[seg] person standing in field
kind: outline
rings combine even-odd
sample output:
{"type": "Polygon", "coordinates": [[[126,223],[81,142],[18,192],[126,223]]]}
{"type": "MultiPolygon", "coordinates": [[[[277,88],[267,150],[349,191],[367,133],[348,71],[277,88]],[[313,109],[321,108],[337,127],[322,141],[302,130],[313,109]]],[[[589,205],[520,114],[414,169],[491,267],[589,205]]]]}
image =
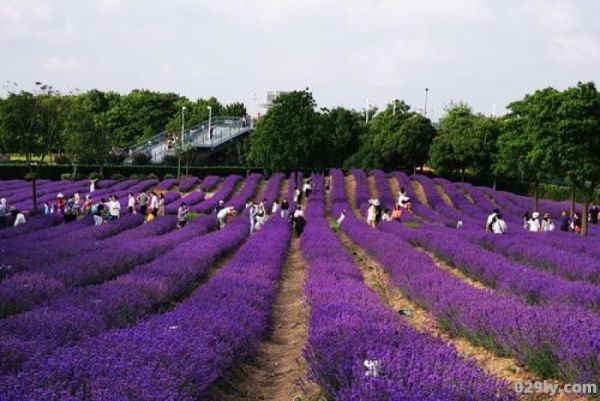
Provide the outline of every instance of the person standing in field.
{"type": "Polygon", "coordinates": [[[560,223],[560,230],[566,232],[568,232],[570,227],[570,218],[567,212],[565,211],[563,211],[561,216],[560,223]]]}
{"type": "Polygon", "coordinates": [[[488,215],[486,222],[486,226],[485,228],[486,232],[492,232],[492,225],[496,216],[500,213],[498,209],[494,209],[490,215],[488,215]]]}
{"type": "Polygon", "coordinates": [[[95,186],[97,179],[90,179],[90,185],[89,192],[92,193],[96,190],[95,186]]]}
{"type": "Polygon", "coordinates": [[[115,220],[119,218],[120,216],[120,212],[121,206],[119,201],[116,195],[112,195],[109,202],[108,203],[108,216],[109,220],[115,220]]]}
{"type": "Polygon", "coordinates": [[[157,215],[160,216],[165,216],[165,198],[164,193],[159,194],[158,205],[157,215]]]}
{"type": "Polygon", "coordinates": [[[367,212],[367,222],[371,228],[376,228],[377,209],[375,205],[374,204],[373,200],[369,200],[369,206],[367,212]]]}
{"type": "Polygon", "coordinates": [[[287,219],[289,212],[289,204],[287,200],[287,198],[284,198],[281,203],[281,217],[285,219],[287,219]]]}
{"type": "Polygon", "coordinates": [[[92,212],[94,216],[94,222],[96,227],[101,226],[103,222],[104,219],[105,203],[106,202],[104,198],[101,198],[100,202],[95,206],[95,210],[92,211],[92,212]]]}
{"type": "Polygon", "coordinates": [[[140,206],[140,213],[144,216],[147,214],[148,202],[149,199],[147,194],[145,193],[147,192],[142,192],[137,196],[137,201],[140,206]]]}
{"type": "Polygon", "coordinates": [[[540,232],[541,230],[541,224],[539,218],[539,211],[538,213],[537,211],[532,213],[530,220],[528,222],[528,228],[530,232],[540,232]]]}
{"type": "Polygon", "coordinates": [[[575,213],[573,216],[572,227],[573,231],[577,234],[580,234],[582,231],[582,222],[581,218],[578,213],[575,213]]]}
{"type": "Polygon", "coordinates": [[[14,219],[13,227],[17,227],[26,223],[26,220],[24,214],[13,206],[12,208],[11,206],[11,213],[14,219]]]}
{"type": "Polygon", "coordinates": [[[304,196],[307,200],[312,190],[311,182],[310,179],[305,182],[303,188],[304,196]]]}
{"type": "Polygon", "coordinates": [[[589,219],[590,223],[595,224],[599,223],[598,222],[598,218],[600,213],[600,209],[597,204],[594,204],[591,208],[589,212],[589,219]]]}
{"type": "Polygon", "coordinates": [[[276,199],[275,201],[274,199],[271,210],[271,215],[276,215],[276,214],[278,210],[278,200],[276,199]]]}
{"type": "Polygon", "coordinates": [[[0,198],[0,229],[6,228],[8,225],[8,209],[7,202],[6,198],[0,198]]]}
{"type": "Polygon", "coordinates": [[[497,213],[493,219],[492,224],[492,232],[495,234],[505,234],[507,231],[507,225],[502,216],[500,213],[497,213]]]}
{"type": "Polygon", "coordinates": [[[187,215],[189,211],[189,210],[185,202],[182,202],[179,207],[177,213],[178,226],[179,228],[183,228],[187,223],[187,215]]]}
{"type": "Polygon", "coordinates": [[[340,227],[343,221],[345,220],[346,216],[346,210],[342,210],[340,214],[340,215],[336,221],[338,227],[340,227]]]}
{"type": "Polygon", "coordinates": [[[256,216],[257,210],[257,206],[252,202],[251,201],[247,207],[249,215],[250,223],[250,234],[252,235],[254,232],[256,227],[257,221],[256,216]]]}
{"type": "Polygon", "coordinates": [[[541,231],[544,232],[553,232],[555,229],[554,223],[548,213],[545,213],[542,220],[541,225],[541,231]]]}
{"type": "Polygon", "coordinates": [[[90,195],[88,193],[85,197],[85,199],[83,205],[82,213],[85,217],[86,216],[90,213],[92,206],[92,200],[90,195]]]}
{"type": "Polygon", "coordinates": [[[401,221],[402,211],[400,205],[396,204],[393,209],[391,217],[393,221],[401,221]]]}
{"type": "Polygon", "coordinates": [[[156,193],[155,192],[151,192],[150,201],[150,210],[153,215],[156,216],[158,212],[158,197],[156,193]]]}
{"type": "Polygon", "coordinates": [[[133,214],[135,213],[135,204],[136,200],[133,194],[133,193],[130,192],[128,195],[128,213],[133,214]]]}

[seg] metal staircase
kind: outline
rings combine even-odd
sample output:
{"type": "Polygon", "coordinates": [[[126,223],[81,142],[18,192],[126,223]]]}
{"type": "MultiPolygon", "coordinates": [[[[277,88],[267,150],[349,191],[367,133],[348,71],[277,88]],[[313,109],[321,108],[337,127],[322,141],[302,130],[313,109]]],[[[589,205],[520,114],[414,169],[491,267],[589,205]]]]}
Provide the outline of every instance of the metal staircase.
{"type": "MultiPolygon", "coordinates": [[[[186,152],[193,149],[200,148],[212,150],[238,137],[254,130],[250,119],[238,117],[215,117],[210,120],[194,126],[184,131],[183,137],[182,152],[186,152]]],[[[179,150],[180,144],[181,133],[174,135],[170,135],[165,131],[136,144],[131,147],[125,160],[125,164],[133,164],[135,154],[143,153],[150,157],[151,163],[162,163],[167,156],[175,156],[179,150]]]]}

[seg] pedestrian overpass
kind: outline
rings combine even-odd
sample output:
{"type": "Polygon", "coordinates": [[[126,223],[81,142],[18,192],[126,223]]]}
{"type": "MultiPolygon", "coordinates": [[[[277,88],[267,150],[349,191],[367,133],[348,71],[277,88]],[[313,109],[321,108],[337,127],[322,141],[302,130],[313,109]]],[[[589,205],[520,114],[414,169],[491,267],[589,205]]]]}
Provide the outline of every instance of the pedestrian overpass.
{"type": "MultiPolygon", "coordinates": [[[[244,117],[215,117],[210,120],[208,120],[185,130],[183,134],[183,143],[181,149],[182,153],[195,149],[203,149],[209,151],[215,150],[237,138],[254,131],[251,120],[244,117]]],[[[150,163],[161,163],[169,156],[174,156],[178,154],[180,148],[181,136],[181,132],[175,135],[165,131],[138,143],[131,147],[125,160],[125,164],[132,164],[134,160],[135,155],[141,153],[147,155],[150,159],[150,163]]]]}

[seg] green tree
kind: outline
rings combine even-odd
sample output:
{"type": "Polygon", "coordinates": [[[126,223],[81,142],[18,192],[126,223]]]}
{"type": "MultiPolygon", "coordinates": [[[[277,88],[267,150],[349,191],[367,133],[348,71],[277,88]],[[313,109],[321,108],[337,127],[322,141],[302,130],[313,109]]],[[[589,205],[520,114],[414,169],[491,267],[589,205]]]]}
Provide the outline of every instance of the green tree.
{"type": "Polygon", "coordinates": [[[539,210],[539,183],[545,179],[564,176],[559,164],[555,162],[562,157],[558,141],[558,125],[557,110],[562,100],[560,92],[552,88],[547,88],[526,96],[521,100],[511,103],[508,107],[509,113],[502,122],[500,135],[497,142],[497,150],[494,165],[494,171],[498,174],[531,182],[534,188],[534,210],[539,210]]]}
{"type": "Polygon", "coordinates": [[[340,107],[332,109],[322,109],[320,115],[319,131],[317,135],[321,140],[321,144],[317,149],[320,155],[320,159],[319,164],[325,167],[331,167],[340,166],[359,149],[360,141],[361,137],[365,134],[366,128],[361,113],[354,110],[350,110],[340,107]]]}
{"type": "Polygon", "coordinates": [[[76,175],[78,164],[103,164],[112,148],[114,142],[110,128],[108,114],[111,100],[102,92],[98,91],[92,91],[70,98],[69,111],[63,133],[66,154],[73,166],[73,174],[76,175]]]}
{"type": "Polygon", "coordinates": [[[588,230],[587,216],[589,205],[595,190],[600,185],[600,94],[592,82],[580,83],[575,87],[565,90],[562,94],[562,101],[557,111],[558,127],[559,134],[555,148],[560,157],[554,159],[555,164],[559,165],[565,179],[573,185],[581,193],[583,200],[582,220],[583,224],[582,234],[587,236],[588,230]]]}
{"type": "Polygon", "coordinates": [[[490,156],[494,153],[494,149],[499,132],[499,125],[495,119],[479,114],[474,114],[466,103],[450,104],[446,111],[446,115],[440,119],[438,133],[433,140],[429,153],[430,163],[439,173],[458,172],[464,178],[465,171],[469,170],[476,174],[489,174],[492,170],[492,160],[490,156]]]}
{"type": "Polygon", "coordinates": [[[318,151],[318,145],[322,142],[318,136],[320,123],[318,114],[315,110],[316,104],[311,93],[307,90],[295,91],[279,96],[259,123],[251,138],[251,159],[257,165],[267,167],[273,170],[284,170],[292,168],[309,167],[315,167],[315,155],[318,151]]]}

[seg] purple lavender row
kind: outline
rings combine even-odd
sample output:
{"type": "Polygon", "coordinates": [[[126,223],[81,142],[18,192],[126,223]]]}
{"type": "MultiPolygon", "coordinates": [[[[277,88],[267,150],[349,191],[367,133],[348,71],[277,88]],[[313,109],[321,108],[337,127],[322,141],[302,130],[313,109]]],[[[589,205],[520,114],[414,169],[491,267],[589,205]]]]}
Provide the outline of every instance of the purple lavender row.
{"type": "MultiPolygon", "coordinates": [[[[47,216],[38,216],[34,218],[30,218],[26,224],[0,231],[0,240],[11,239],[17,237],[23,238],[26,234],[30,234],[42,230],[55,227],[61,225],[64,221],[63,216],[53,215],[47,216]]],[[[0,249],[3,247],[1,244],[0,249]]]]}
{"type": "Polygon", "coordinates": [[[487,216],[491,213],[494,208],[489,209],[485,211],[477,207],[470,202],[463,193],[461,193],[453,183],[443,178],[436,178],[431,181],[435,184],[439,185],[451,200],[453,204],[458,210],[472,219],[474,219],[480,222],[485,220],[487,216]]]}
{"type": "Polygon", "coordinates": [[[183,197],[178,201],[174,201],[166,205],[165,210],[167,214],[176,214],[178,209],[182,202],[185,202],[188,207],[196,205],[201,202],[205,199],[205,193],[201,191],[196,191],[188,194],[183,197]]]}
{"type": "Polygon", "coordinates": [[[174,179],[164,179],[158,183],[155,189],[165,191],[167,191],[178,184],[180,180],[172,178],[174,179]]]}
{"type": "MultiPolygon", "coordinates": [[[[174,228],[174,219],[169,217],[135,230],[128,230],[114,239],[103,243],[92,248],[87,248],[85,253],[75,252],[76,256],[69,259],[51,264],[44,264],[42,259],[27,271],[14,274],[0,283],[0,317],[4,317],[29,310],[68,288],[94,284],[110,279],[128,270],[136,265],[151,260],[175,244],[167,238],[155,238],[174,228]]],[[[136,219],[143,220],[141,216],[137,217],[131,216],[136,219]]]]}
{"type": "MultiPolygon", "coordinates": [[[[308,223],[301,240],[301,250],[309,266],[305,293],[311,308],[310,329],[305,354],[312,376],[326,392],[328,397],[339,401],[386,399],[485,401],[516,400],[515,396],[509,392],[507,383],[491,378],[479,369],[474,362],[462,359],[454,348],[435,338],[415,331],[399,318],[393,310],[383,305],[377,295],[364,284],[359,270],[324,218],[323,195],[319,181],[313,177],[313,194],[306,212],[308,223]],[[372,366],[370,370],[365,367],[365,361],[372,366]]],[[[339,208],[348,208],[347,204],[336,202],[339,208]]],[[[344,182],[342,177],[334,181],[339,184],[344,182]]],[[[334,184],[333,191],[338,190],[338,185],[334,184]]]]}
{"type": "Polygon", "coordinates": [[[213,196],[190,208],[191,212],[202,213],[211,213],[221,200],[225,200],[229,198],[233,192],[236,186],[242,179],[242,177],[238,175],[229,175],[223,182],[219,190],[213,194],[213,196]]]}
{"type": "MultiPolygon", "coordinates": [[[[589,281],[596,284],[600,284],[600,263],[595,257],[580,253],[573,249],[567,250],[548,245],[543,241],[539,241],[552,234],[531,233],[518,229],[506,235],[491,235],[481,232],[473,232],[467,233],[467,237],[470,241],[478,243],[487,250],[504,255],[518,262],[543,269],[573,281],[589,281]]],[[[560,242],[564,241],[564,235],[560,235],[560,239],[554,235],[560,242]]],[[[575,242],[581,238],[575,237],[575,242]]]]}
{"type": "Polygon", "coordinates": [[[95,401],[124,399],[192,401],[202,398],[214,383],[220,379],[240,360],[255,353],[261,340],[269,331],[272,304],[291,235],[289,225],[280,218],[273,218],[237,252],[233,259],[207,283],[171,312],[151,318],[131,328],[111,331],[72,346],[59,348],[51,356],[30,362],[17,376],[6,376],[0,379],[0,388],[4,397],[13,400],[51,400],[72,401],[84,398],[95,401]]]}
{"type": "MultiPolygon", "coordinates": [[[[86,252],[102,246],[103,244],[98,242],[135,227],[143,223],[144,217],[137,215],[126,215],[119,219],[99,227],[90,226],[91,217],[86,217],[73,223],[65,225],[60,236],[53,236],[44,241],[31,237],[27,243],[20,242],[18,238],[3,246],[3,263],[10,266],[7,276],[14,274],[35,269],[41,266],[67,259],[75,255],[86,252]]],[[[47,233],[42,230],[41,235],[47,238],[47,233]]]]}
{"type": "Polygon", "coordinates": [[[468,240],[457,237],[455,232],[442,227],[431,227],[421,230],[407,230],[397,225],[381,223],[380,230],[399,236],[406,241],[413,242],[434,252],[443,259],[450,263],[469,276],[498,291],[513,294],[521,297],[523,301],[533,305],[542,304],[554,304],[558,307],[563,306],[565,310],[586,308],[597,313],[600,307],[600,287],[585,282],[571,282],[545,271],[539,271],[513,261],[501,255],[486,250],[475,244],[471,244],[468,240]]]}
{"type": "Polygon", "coordinates": [[[192,188],[195,185],[200,184],[200,182],[199,178],[195,177],[186,177],[188,178],[183,178],[179,180],[178,187],[179,191],[184,192],[189,192],[192,188]]]}
{"type": "Polygon", "coordinates": [[[550,306],[532,306],[524,303],[516,297],[487,290],[476,289],[438,268],[430,258],[396,236],[372,229],[350,216],[341,227],[352,240],[367,251],[381,263],[399,288],[414,301],[427,308],[444,326],[450,334],[466,337],[476,344],[484,346],[499,354],[512,355],[536,374],[542,377],[558,377],[571,382],[594,382],[600,373],[600,367],[597,362],[600,357],[600,328],[597,317],[587,311],[573,310],[565,311],[562,307],[550,306]],[[382,247],[382,242],[388,246],[382,247]]]}
{"type": "Polygon", "coordinates": [[[366,174],[362,170],[358,169],[352,169],[351,172],[355,181],[355,198],[356,206],[360,211],[363,216],[366,216],[369,205],[368,201],[371,198],[369,194],[368,186],[368,182],[366,174]]]}
{"type": "Polygon", "coordinates": [[[441,216],[425,205],[421,204],[414,192],[408,176],[402,172],[394,172],[389,175],[393,177],[397,180],[400,187],[404,187],[408,196],[411,198],[411,208],[415,215],[416,215],[428,222],[435,223],[440,223],[449,225],[453,225],[450,221],[441,216]]]}
{"type": "MultiPolygon", "coordinates": [[[[463,192],[472,198],[475,205],[477,207],[483,212],[488,214],[493,210],[498,208],[485,194],[476,187],[469,183],[455,183],[454,185],[459,191],[463,192]]],[[[519,228],[522,224],[521,214],[515,214],[514,211],[508,210],[504,210],[502,207],[501,213],[505,221],[506,221],[511,225],[517,225],[519,228]]]]}
{"type": "Polygon", "coordinates": [[[204,178],[204,179],[201,183],[199,188],[203,191],[207,191],[211,190],[215,187],[216,187],[220,180],[220,177],[216,176],[208,176],[204,178]]]}
{"type": "Polygon", "coordinates": [[[428,200],[430,207],[451,222],[450,227],[456,227],[458,221],[462,221],[467,227],[474,226],[478,226],[480,223],[476,220],[446,205],[438,193],[432,180],[425,176],[416,174],[411,176],[411,180],[419,183],[422,187],[428,200]]]}
{"type": "Polygon", "coordinates": [[[95,286],[69,291],[38,309],[0,321],[0,351],[0,366],[5,367],[2,371],[16,373],[28,360],[37,359],[59,347],[97,335],[110,329],[129,326],[148,314],[154,313],[156,307],[176,299],[186,292],[194,282],[206,275],[209,267],[221,257],[239,246],[248,235],[247,222],[242,219],[236,219],[222,230],[206,234],[217,225],[211,217],[203,216],[191,221],[186,227],[171,234],[175,247],[148,263],[139,265],[130,272],[114,280],[95,286]]]}

